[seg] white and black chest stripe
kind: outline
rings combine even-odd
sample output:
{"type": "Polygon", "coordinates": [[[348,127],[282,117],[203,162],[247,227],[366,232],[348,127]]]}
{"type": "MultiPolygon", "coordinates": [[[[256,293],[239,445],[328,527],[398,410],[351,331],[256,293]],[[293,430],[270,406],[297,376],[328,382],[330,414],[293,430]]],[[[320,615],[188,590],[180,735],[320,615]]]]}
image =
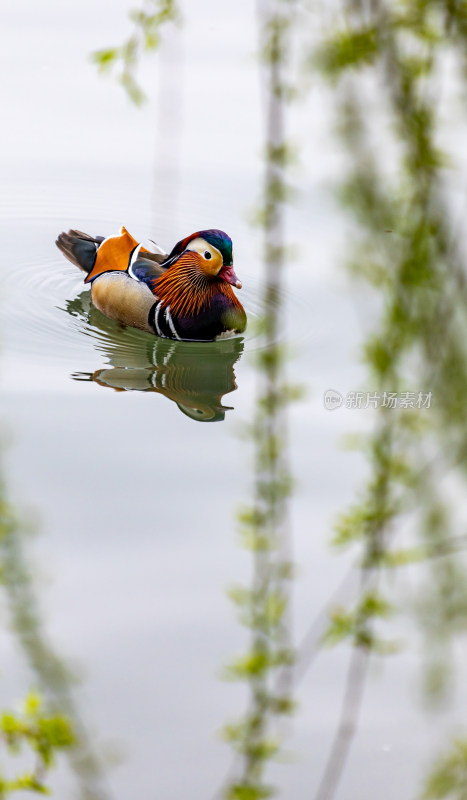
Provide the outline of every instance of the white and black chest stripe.
{"type": "MultiPolygon", "coordinates": [[[[160,301],[152,306],[148,317],[148,321],[151,326],[160,337],[178,340],[181,340],[170,311],[170,305],[163,309],[160,301]]],[[[128,270],[128,274],[135,280],[139,282],[141,281],[132,269],[138,258],[142,245],[140,244],[135,248],[130,256],[128,270]]]]}
{"type": "Polygon", "coordinates": [[[153,305],[149,313],[148,320],[149,324],[160,337],[178,340],[183,340],[176,328],[175,323],[170,312],[170,305],[165,308],[162,307],[162,302],[160,301],[153,305]]]}

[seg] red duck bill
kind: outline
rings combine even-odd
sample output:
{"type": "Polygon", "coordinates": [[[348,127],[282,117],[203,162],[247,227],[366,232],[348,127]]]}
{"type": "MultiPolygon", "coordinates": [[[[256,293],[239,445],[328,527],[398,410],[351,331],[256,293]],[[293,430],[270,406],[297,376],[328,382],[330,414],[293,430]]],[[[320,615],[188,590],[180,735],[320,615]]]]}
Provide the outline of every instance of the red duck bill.
{"type": "Polygon", "coordinates": [[[239,289],[243,288],[242,287],[242,283],[238,278],[232,266],[223,266],[217,276],[239,289]]]}

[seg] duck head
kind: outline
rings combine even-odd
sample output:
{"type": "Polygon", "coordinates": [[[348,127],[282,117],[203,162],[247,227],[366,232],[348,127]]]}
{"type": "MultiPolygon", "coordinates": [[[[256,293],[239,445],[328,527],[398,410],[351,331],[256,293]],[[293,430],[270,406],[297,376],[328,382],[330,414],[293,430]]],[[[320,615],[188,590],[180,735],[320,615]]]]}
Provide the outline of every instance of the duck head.
{"type": "Polygon", "coordinates": [[[221,279],[238,289],[242,289],[242,284],[236,275],[233,266],[233,251],[232,240],[225,232],[215,229],[196,232],[177,243],[165,261],[164,266],[168,267],[185,258],[192,260],[195,253],[196,267],[207,279],[221,279]]]}

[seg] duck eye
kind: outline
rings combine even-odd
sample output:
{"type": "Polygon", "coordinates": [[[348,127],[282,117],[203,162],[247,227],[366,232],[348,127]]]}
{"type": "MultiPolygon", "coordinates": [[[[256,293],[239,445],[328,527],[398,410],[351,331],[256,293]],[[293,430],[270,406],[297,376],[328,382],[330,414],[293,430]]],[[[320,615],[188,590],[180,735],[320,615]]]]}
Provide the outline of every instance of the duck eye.
{"type": "Polygon", "coordinates": [[[210,252],[209,251],[205,251],[204,254],[205,259],[208,260],[212,258],[212,256],[210,252]]]}

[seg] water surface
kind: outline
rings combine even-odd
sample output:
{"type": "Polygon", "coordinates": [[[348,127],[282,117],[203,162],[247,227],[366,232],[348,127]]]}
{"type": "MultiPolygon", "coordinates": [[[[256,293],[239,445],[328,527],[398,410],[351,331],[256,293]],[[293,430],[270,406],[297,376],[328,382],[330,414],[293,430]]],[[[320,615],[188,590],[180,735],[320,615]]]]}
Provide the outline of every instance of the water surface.
{"type": "MultiPolygon", "coordinates": [[[[7,39],[3,57],[12,78],[5,89],[9,109],[8,146],[0,155],[8,189],[1,207],[2,264],[1,331],[2,418],[11,435],[6,468],[14,497],[40,515],[42,534],[30,543],[29,553],[41,590],[41,606],[51,640],[84,679],[76,693],[91,731],[102,746],[119,749],[124,759],[108,773],[113,797],[200,800],[213,796],[230,767],[231,755],[217,731],[244,709],[244,690],[218,679],[223,665],[243,646],[244,636],[225,593],[229,585],[250,579],[249,555],[238,547],[233,513],[247,499],[251,480],[251,450],[238,436],[252,417],[256,376],[253,359],[259,345],[254,324],[261,312],[260,236],[248,226],[248,213],[258,198],[260,123],[259,88],[254,77],[255,18],[249,3],[243,1],[230,10],[204,0],[177,43],[192,66],[185,75],[183,115],[194,122],[183,139],[177,205],[164,203],[164,184],[153,189],[154,124],[161,110],[151,104],[140,113],[128,108],[118,88],[98,81],[85,56],[92,49],[120,40],[125,29],[125,2],[75,3],[70,7],[46,0],[39,11],[33,3],[7,13],[7,39]],[[245,337],[208,345],[167,342],[106,320],[90,303],[79,272],[55,251],[56,233],[75,226],[92,233],[111,234],[123,222],[138,239],[150,234],[165,247],[196,229],[219,226],[231,233],[250,326],[245,337]],[[212,120],[236,120],[215,136],[212,120]],[[193,113],[202,101],[207,109],[203,120],[193,113]],[[16,102],[21,90],[27,89],[28,103],[16,102]]],[[[322,153],[289,228],[302,247],[293,258],[284,296],[283,340],[291,347],[290,378],[306,386],[306,399],[293,409],[291,423],[292,463],[299,484],[293,508],[295,562],[299,565],[294,590],[294,628],[299,641],[349,568],[349,557],[336,557],[327,546],[336,512],[346,506],[365,477],[363,457],[340,450],[340,434],[370,426],[369,412],[327,412],[321,398],[328,387],[344,392],[360,388],[362,371],[357,358],[365,299],[355,295],[337,270],[337,252],[346,231],[336,229],[336,211],[320,181],[329,152],[321,141],[322,153]]],[[[407,649],[371,672],[358,734],[338,800],[412,797],[453,716],[428,716],[418,695],[420,657],[413,631],[407,624],[407,649]]],[[[344,648],[322,654],[302,682],[288,742],[293,764],[274,766],[271,776],[287,797],[306,798],[316,785],[337,722],[349,652],[344,648]]],[[[11,637],[4,630],[0,639],[0,708],[22,697],[32,678],[11,637]]],[[[72,797],[66,768],[53,778],[57,797],[72,797]]],[[[150,90],[155,84],[155,68],[146,66],[143,78],[150,90]]],[[[456,710],[467,710],[464,692],[456,710]]]]}

